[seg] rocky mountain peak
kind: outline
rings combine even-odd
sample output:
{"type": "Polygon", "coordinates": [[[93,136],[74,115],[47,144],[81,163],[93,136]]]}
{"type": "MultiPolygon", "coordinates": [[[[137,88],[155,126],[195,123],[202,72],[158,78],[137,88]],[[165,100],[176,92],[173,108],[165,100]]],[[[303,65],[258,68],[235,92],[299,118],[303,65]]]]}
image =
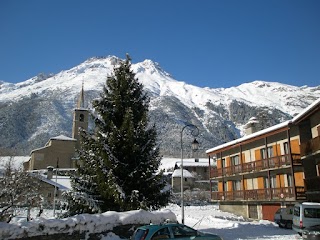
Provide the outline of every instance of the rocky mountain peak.
{"type": "MultiPolygon", "coordinates": [[[[132,69],[151,97],[150,108],[150,124],[155,124],[158,131],[159,144],[164,156],[180,156],[180,140],[181,122],[188,122],[197,125],[200,131],[198,140],[204,150],[225,142],[241,137],[244,133],[244,127],[251,117],[256,117],[263,128],[277,124],[291,118],[320,97],[320,86],[312,88],[308,87],[297,87],[274,82],[256,81],[229,88],[202,88],[175,80],[156,63],[151,60],[145,60],[141,62],[132,64],[132,69]]],[[[72,112],[82,86],[84,82],[85,98],[90,106],[93,99],[99,97],[108,76],[113,73],[113,67],[123,60],[115,56],[93,57],[74,67],[54,75],[41,74],[23,82],[15,84],[0,83],[0,130],[1,134],[0,149],[20,149],[19,154],[27,154],[33,149],[44,146],[50,137],[61,135],[71,136],[72,122],[72,112]]],[[[186,131],[184,135],[184,142],[192,141],[190,134],[186,131]]]]}

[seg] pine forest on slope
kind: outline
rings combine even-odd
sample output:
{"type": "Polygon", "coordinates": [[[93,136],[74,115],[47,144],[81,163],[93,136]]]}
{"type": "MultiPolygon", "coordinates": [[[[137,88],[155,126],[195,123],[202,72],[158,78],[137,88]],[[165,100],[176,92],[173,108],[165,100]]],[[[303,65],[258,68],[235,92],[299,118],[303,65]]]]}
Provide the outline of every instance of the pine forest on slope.
{"type": "MultiPolygon", "coordinates": [[[[184,122],[192,123],[199,127],[200,133],[197,139],[200,144],[200,150],[203,155],[205,150],[225,142],[241,137],[243,133],[243,127],[251,117],[257,117],[264,128],[280,123],[291,118],[320,97],[320,86],[314,87],[304,86],[300,87],[282,84],[276,82],[256,81],[229,88],[202,88],[190,85],[176,80],[156,63],[150,60],[146,60],[132,65],[132,69],[150,96],[150,122],[156,125],[161,152],[165,156],[180,156],[180,134],[184,122]]],[[[73,109],[76,103],[82,84],[84,84],[85,98],[88,104],[88,108],[92,108],[91,103],[93,99],[98,98],[108,75],[112,74],[113,66],[118,63],[119,58],[113,56],[92,58],[68,70],[55,74],[46,75],[42,74],[20,83],[12,84],[0,81],[0,149],[4,154],[8,149],[18,155],[28,155],[32,149],[43,147],[50,138],[60,135],[71,136],[73,109]]],[[[183,134],[184,153],[191,156],[191,142],[193,138],[186,129],[183,134]]]]}

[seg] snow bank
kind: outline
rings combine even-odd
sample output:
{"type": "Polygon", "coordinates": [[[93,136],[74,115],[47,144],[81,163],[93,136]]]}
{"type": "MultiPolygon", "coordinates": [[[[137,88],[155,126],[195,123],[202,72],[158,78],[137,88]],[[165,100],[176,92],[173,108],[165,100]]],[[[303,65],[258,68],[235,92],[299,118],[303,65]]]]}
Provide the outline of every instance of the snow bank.
{"type": "Polygon", "coordinates": [[[163,222],[167,220],[173,221],[177,221],[176,216],[172,211],[168,210],[149,212],[142,210],[133,210],[135,211],[121,212],[107,212],[100,214],[84,214],[62,219],[51,219],[37,218],[29,222],[19,222],[11,224],[0,222],[0,239],[8,239],[45,235],[49,235],[59,233],[66,233],[70,234],[76,231],[82,232],[97,233],[113,230],[112,229],[117,226],[131,224],[148,224],[151,222],[155,224],[163,222]]]}

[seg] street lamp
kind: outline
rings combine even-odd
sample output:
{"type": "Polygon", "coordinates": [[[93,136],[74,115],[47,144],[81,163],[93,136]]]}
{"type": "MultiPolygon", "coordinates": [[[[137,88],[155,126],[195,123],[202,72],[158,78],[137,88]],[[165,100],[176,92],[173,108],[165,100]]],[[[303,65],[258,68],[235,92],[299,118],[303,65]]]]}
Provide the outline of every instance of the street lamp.
{"type": "MultiPolygon", "coordinates": [[[[191,134],[195,137],[199,134],[199,130],[196,125],[191,124],[187,124],[182,128],[180,136],[181,150],[181,166],[180,164],[181,170],[181,212],[182,210],[181,216],[182,214],[181,219],[183,225],[184,223],[184,193],[183,189],[184,189],[183,185],[184,181],[183,174],[183,143],[182,141],[183,131],[188,127],[192,129],[191,134]]],[[[195,138],[194,141],[192,143],[192,148],[194,151],[198,149],[198,146],[199,144],[195,138]]]]}
{"type": "Polygon", "coordinates": [[[196,139],[196,137],[192,143],[193,156],[195,159],[195,161],[198,161],[198,157],[197,154],[195,154],[197,151],[199,147],[199,143],[196,139]]]}

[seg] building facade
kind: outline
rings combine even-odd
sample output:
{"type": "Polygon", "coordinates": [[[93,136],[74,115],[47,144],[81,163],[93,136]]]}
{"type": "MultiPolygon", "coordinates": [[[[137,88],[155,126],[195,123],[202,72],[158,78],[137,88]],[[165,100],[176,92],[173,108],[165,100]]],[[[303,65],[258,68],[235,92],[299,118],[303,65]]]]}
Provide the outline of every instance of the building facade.
{"type": "Polygon", "coordinates": [[[249,218],[273,220],[275,211],[280,207],[285,205],[290,206],[297,202],[308,201],[320,201],[320,176],[319,172],[320,160],[319,158],[320,154],[319,137],[320,113],[319,109],[320,101],[317,101],[300,114],[291,120],[257,132],[253,131],[251,127],[256,127],[251,123],[248,125],[250,134],[243,137],[208,150],[206,151],[210,159],[216,159],[216,169],[210,167],[210,181],[218,181],[218,190],[210,192],[212,201],[219,202],[220,209],[242,215],[249,218]]]}
{"type": "Polygon", "coordinates": [[[307,200],[314,202],[320,202],[320,101],[317,101],[308,108],[303,114],[298,116],[294,118],[294,123],[299,127],[300,137],[300,147],[302,163],[304,168],[305,177],[304,181],[307,200]]]}
{"type": "Polygon", "coordinates": [[[61,135],[59,136],[50,138],[50,139],[45,146],[31,151],[29,160],[23,163],[24,170],[29,171],[35,170],[46,169],[50,166],[62,168],[66,169],[69,168],[75,168],[77,156],[76,155],[76,150],[80,148],[80,140],[79,129],[81,128],[87,130],[88,128],[89,113],[88,109],[84,108],[84,92],[82,87],[77,105],[73,113],[73,118],[72,137],[69,137],[61,135]]]}

